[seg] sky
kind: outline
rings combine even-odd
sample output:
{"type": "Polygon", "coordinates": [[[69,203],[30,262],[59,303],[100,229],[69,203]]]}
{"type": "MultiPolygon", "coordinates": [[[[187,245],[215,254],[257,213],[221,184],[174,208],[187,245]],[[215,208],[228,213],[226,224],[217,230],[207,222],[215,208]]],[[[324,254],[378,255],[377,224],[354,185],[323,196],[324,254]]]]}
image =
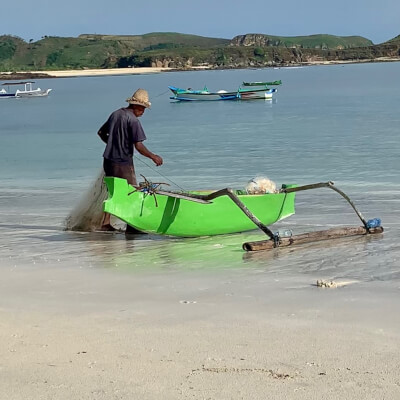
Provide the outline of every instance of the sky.
{"type": "Polygon", "coordinates": [[[210,37],[231,39],[236,36],[248,33],[258,33],[277,36],[304,36],[314,34],[330,34],[340,36],[362,36],[377,44],[384,42],[400,34],[400,0],[332,0],[328,2],[324,0],[280,0],[273,2],[266,0],[88,0],[22,0],[14,1],[0,0],[0,35],[8,34],[35,41],[47,36],[75,37],[85,33],[132,35],[138,35],[154,32],[176,32],[210,37]]]}

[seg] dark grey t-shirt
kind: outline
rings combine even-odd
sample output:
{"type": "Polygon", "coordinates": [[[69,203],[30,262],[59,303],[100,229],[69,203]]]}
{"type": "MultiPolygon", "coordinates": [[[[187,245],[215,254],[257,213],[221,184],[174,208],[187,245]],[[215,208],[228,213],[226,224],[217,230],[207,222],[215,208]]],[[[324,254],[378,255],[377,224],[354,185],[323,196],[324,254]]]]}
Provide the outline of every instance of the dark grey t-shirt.
{"type": "Polygon", "coordinates": [[[101,129],[103,132],[108,132],[109,136],[105,150],[103,154],[104,158],[116,163],[123,164],[133,164],[134,143],[146,140],[146,136],[139,120],[133,113],[131,109],[122,108],[113,112],[101,129]]]}

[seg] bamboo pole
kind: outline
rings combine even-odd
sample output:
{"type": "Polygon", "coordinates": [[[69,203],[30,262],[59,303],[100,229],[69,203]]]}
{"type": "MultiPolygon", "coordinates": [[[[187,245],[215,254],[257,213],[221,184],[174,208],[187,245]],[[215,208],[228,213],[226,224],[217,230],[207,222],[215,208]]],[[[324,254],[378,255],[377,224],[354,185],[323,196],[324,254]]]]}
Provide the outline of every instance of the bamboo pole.
{"type": "Polygon", "coordinates": [[[160,190],[158,190],[154,193],[158,195],[158,194],[167,196],[180,199],[187,200],[203,204],[211,204],[211,201],[206,200],[201,197],[198,196],[200,195],[195,195],[188,193],[180,193],[168,191],[160,190]]]}
{"type": "MultiPolygon", "coordinates": [[[[358,236],[363,235],[383,233],[384,229],[381,227],[367,229],[362,226],[358,227],[349,227],[333,228],[328,230],[311,232],[292,236],[293,237],[280,237],[278,247],[285,247],[300,244],[325,240],[330,240],[342,237],[358,236]]],[[[274,240],[268,239],[270,240],[264,240],[244,243],[242,247],[246,251],[271,250],[277,246],[274,240]]]]}

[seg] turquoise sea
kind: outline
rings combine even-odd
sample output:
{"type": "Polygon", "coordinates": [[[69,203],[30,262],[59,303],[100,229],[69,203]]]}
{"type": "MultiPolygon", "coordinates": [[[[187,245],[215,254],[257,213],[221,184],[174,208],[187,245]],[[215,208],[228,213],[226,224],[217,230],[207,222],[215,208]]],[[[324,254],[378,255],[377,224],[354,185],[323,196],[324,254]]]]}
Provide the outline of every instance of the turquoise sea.
{"type": "MultiPolygon", "coordinates": [[[[143,75],[67,78],[37,80],[37,87],[53,89],[49,97],[34,99],[1,99],[0,104],[0,183],[0,267],[25,268],[75,268],[110,269],[127,272],[153,271],[171,273],[198,271],[238,271],[243,275],[255,273],[281,279],[291,276],[356,279],[366,283],[384,281],[388,285],[398,285],[400,278],[400,246],[398,241],[400,222],[400,162],[399,63],[372,63],[367,64],[236,70],[177,72],[143,75]],[[243,188],[249,180],[257,176],[266,176],[280,185],[286,183],[307,184],[331,180],[349,196],[367,219],[380,217],[385,230],[384,235],[346,239],[260,253],[248,254],[241,247],[244,241],[264,239],[265,235],[257,231],[240,234],[192,239],[176,239],[146,235],[128,241],[123,234],[79,233],[63,231],[64,220],[93,182],[101,169],[103,144],[97,136],[97,130],[113,110],[126,105],[125,100],[139,87],[149,90],[152,107],[141,119],[148,138],[145,145],[164,158],[164,165],[156,169],[148,159],[139,158],[135,161],[137,173],[155,182],[169,182],[172,188],[197,189],[243,188]],[[272,100],[177,103],[170,100],[168,86],[233,90],[243,81],[279,80],[283,82],[272,100]]],[[[297,214],[273,226],[272,230],[291,229],[294,234],[344,225],[360,225],[359,220],[348,204],[333,190],[319,189],[297,194],[297,214]]]]}

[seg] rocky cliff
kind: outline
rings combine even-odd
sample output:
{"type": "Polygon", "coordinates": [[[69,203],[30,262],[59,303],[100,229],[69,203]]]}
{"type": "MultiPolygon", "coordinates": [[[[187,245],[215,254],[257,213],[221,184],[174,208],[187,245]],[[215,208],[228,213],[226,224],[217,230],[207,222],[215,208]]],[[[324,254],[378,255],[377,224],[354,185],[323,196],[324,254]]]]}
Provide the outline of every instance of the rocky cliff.
{"type": "Polygon", "coordinates": [[[328,49],[342,49],[358,47],[363,47],[373,45],[371,40],[358,36],[349,36],[345,37],[339,36],[320,34],[316,35],[289,37],[283,37],[260,34],[246,34],[244,35],[239,35],[233,38],[230,43],[230,46],[261,47],[267,47],[271,46],[278,47],[301,48],[328,49]]]}

